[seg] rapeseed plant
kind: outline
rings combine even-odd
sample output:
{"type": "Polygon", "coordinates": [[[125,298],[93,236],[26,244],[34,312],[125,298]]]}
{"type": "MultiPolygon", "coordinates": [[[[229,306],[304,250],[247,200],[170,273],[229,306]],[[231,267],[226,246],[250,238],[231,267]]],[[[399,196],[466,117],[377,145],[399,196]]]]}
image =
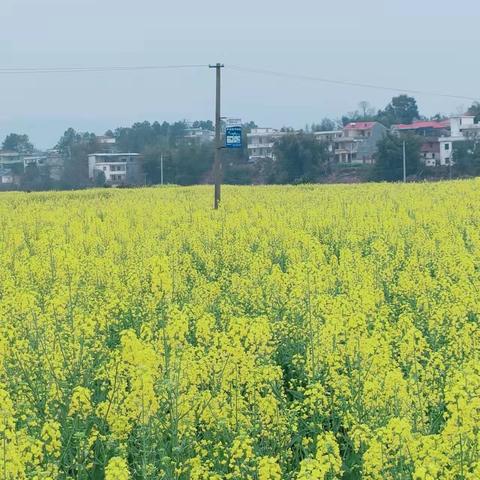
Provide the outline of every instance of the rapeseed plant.
{"type": "Polygon", "coordinates": [[[271,187],[227,187],[220,210],[212,211],[209,187],[42,193],[3,193],[0,203],[0,480],[35,479],[178,480],[415,479],[480,479],[480,212],[480,182],[473,180],[433,184],[271,187]]]}

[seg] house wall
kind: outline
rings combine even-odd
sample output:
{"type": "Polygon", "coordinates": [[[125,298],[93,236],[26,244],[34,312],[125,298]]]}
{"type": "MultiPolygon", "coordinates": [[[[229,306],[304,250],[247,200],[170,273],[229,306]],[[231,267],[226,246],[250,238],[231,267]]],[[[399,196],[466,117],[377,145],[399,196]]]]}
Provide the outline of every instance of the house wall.
{"type": "Polygon", "coordinates": [[[104,172],[106,183],[117,184],[138,184],[142,182],[142,169],[140,159],[139,157],[126,154],[109,157],[110,156],[92,154],[88,156],[89,179],[94,181],[97,172],[104,172]]]}
{"type": "Polygon", "coordinates": [[[377,146],[378,142],[384,137],[387,131],[386,127],[379,123],[377,123],[372,127],[370,136],[366,136],[365,139],[360,142],[357,149],[357,156],[356,163],[374,163],[374,157],[378,149],[377,146]]]}
{"type": "Polygon", "coordinates": [[[453,139],[450,137],[442,137],[444,138],[440,138],[440,165],[449,165],[452,159],[453,149],[453,139]]]}
{"type": "Polygon", "coordinates": [[[462,128],[468,127],[474,125],[474,116],[459,116],[457,117],[453,117],[450,119],[451,131],[451,137],[458,137],[462,136],[462,128]]]}

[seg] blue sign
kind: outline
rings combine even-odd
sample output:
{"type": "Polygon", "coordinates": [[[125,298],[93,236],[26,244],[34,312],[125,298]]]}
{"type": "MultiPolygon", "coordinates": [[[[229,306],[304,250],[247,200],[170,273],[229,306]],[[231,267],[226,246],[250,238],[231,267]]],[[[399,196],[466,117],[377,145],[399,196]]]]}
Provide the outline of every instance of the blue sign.
{"type": "Polygon", "coordinates": [[[238,126],[235,126],[231,127],[227,127],[226,130],[226,147],[229,148],[242,148],[242,127],[238,126]]]}

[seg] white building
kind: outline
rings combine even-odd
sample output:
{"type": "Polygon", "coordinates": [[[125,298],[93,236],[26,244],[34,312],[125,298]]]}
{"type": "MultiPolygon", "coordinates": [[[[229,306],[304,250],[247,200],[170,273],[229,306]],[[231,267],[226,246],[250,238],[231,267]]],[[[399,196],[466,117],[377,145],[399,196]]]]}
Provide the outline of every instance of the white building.
{"type": "Polygon", "coordinates": [[[94,181],[101,172],[104,174],[106,183],[112,185],[140,184],[142,182],[141,173],[141,155],[137,153],[95,153],[88,156],[89,179],[94,181]]]}
{"type": "MultiPolygon", "coordinates": [[[[386,128],[381,124],[377,122],[352,122],[347,125],[341,130],[337,130],[318,132],[313,132],[313,134],[318,141],[328,144],[328,150],[331,155],[331,158],[340,163],[373,163],[375,154],[377,150],[377,142],[386,134],[386,128]]],[[[247,134],[247,142],[249,161],[253,162],[263,159],[275,159],[274,148],[275,143],[282,135],[299,133],[294,131],[281,131],[271,128],[256,128],[247,134]]]]}
{"type": "Polygon", "coordinates": [[[184,137],[187,142],[192,143],[205,143],[212,142],[215,137],[215,132],[204,128],[198,127],[188,127],[186,129],[184,137]]]}
{"type": "Polygon", "coordinates": [[[47,163],[48,159],[47,155],[40,154],[38,155],[23,156],[23,162],[24,168],[26,168],[30,166],[35,166],[39,168],[47,166],[47,163]]]}
{"type": "Polygon", "coordinates": [[[290,132],[284,132],[271,128],[256,128],[251,130],[251,132],[247,134],[247,145],[249,161],[252,162],[263,159],[275,159],[274,148],[275,141],[282,136],[290,132]]]}
{"type": "Polygon", "coordinates": [[[315,137],[318,141],[327,145],[328,152],[331,154],[332,159],[334,159],[335,153],[335,143],[337,139],[341,138],[343,134],[343,130],[334,130],[330,131],[318,131],[313,133],[315,137]]]}
{"type": "Polygon", "coordinates": [[[450,118],[450,136],[441,137],[439,138],[440,148],[440,165],[450,165],[453,161],[453,155],[454,143],[469,140],[480,139],[480,124],[474,124],[474,116],[466,114],[464,115],[455,116],[450,118]]]}
{"type": "Polygon", "coordinates": [[[96,136],[96,139],[99,144],[104,145],[112,146],[116,144],[116,140],[114,137],[103,135],[99,136],[96,136]]]}
{"type": "Polygon", "coordinates": [[[318,131],[313,133],[316,138],[321,142],[329,143],[334,141],[342,136],[343,132],[342,130],[334,130],[330,131],[318,131]]]}
{"type": "Polygon", "coordinates": [[[13,185],[15,182],[15,176],[12,171],[8,169],[0,168],[0,185],[13,185]]]}
{"type": "Polygon", "coordinates": [[[23,168],[23,157],[20,153],[16,152],[6,151],[1,151],[0,154],[0,168],[7,168],[11,166],[17,165],[23,168]]]}

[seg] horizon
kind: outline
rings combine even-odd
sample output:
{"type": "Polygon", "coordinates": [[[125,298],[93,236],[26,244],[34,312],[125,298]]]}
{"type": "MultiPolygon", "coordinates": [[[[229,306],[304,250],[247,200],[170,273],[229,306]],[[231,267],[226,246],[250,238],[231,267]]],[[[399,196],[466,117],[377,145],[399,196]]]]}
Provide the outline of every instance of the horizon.
{"type": "MultiPolygon", "coordinates": [[[[152,0],[142,0],[133,5],[120,5],[112,0],[106,0],[100,5],[93,0],[72,0],[67,6],[60,0],[6,0],[4,25],[0,35],[1,67],[60,67],[160,65],[226,63],[223,73],[223,114],[275,128],[290,126],[298,129],[327,117],[335,119],[358,108],[359,101],[368,101],[376,110],[384,108],[394,95],[414,90],[476,98],[480,96],[476,82],[480,68],[473,62],[469,47],[480,9],[478,2],[468,0],[462,9],[453,12],[446,9],[447,3],[430,1],[422,3],[406,0],[401,5],[372,0],[365,4],[347,0],[341,9],[309,0],[297,3],[295,7],[278,5],[274,8],[247,0],[234,16],[217,0],[208,7],[189,2],[185,5],[160,5],[152,0]],[[272,70],[290,75],[321,77],[335,81],[393,86],[395,90],[373,89],[252,73],[248,69],[272,70]],[[243,65],[244,72],[228,67],[243,65]]],[[[67,128],[98,133],[142,121],[166,121],[214,119],[214,73],[205,69],[143,71],[16,74],[0,74],[3,87],[0,91],[0,138],[12,132],[28,134],[37,148],[48,148],[55,144],[67,128]]],[[[467,109],[472,101],[413,93],[422,115],[451,114],[467,109]]]]}

